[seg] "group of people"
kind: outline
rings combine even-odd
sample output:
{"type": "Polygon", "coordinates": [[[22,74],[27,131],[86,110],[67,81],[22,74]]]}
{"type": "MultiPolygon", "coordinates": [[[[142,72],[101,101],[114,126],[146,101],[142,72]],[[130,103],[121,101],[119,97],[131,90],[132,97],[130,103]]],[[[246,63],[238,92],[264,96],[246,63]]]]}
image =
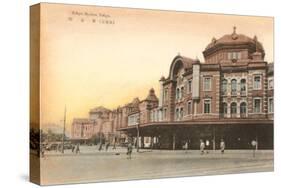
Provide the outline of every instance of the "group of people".
{"type": "MultiPolygon", "coordinates": [[[[202,156],[205,152],[205,150],[207,155],[209,152],[210,146],[210,142],[211,141],[207,140],[204,142],[201,138],[200,141],[200,151],[202,156]]],[[[224,154],[225,147],[225,143],[223,139],[221,139],[220,144],[221,155],[222,154],[224,154]]]]}
{"type": "MultiPolygon", "coordinates": [[[[200,152],[202,156],[204,153],[208,154],[210,149],[210,141],[208,140],[207,139],[204,143],[203,139],[200,139],[200,152]]],[[[225,147],[225,143],[223,139],[221,139],[220,144],[220,149],[222,154],[224,153],[225,147]]],[[[190,140],[187,140],[184,145],[183,148],[186,152],[187,154],[187,150],[189,149],[189,146],[190,140]]]]}
{"type": "Polygon", "coordinates": [[[72,145],[72,153],[78,154],[79,152],[80,154],[80,144],[79,143],[75,145],[72,145]]]}
{"type": "MultiPolygon", "coordinates": [[[[105,144],[105,151],[109,151],[108,150],[110,146],[110,142],[106,142],[105,144]]],[[[104,144],[101,142],[99,145],[98,151],[99,149],[99,151],[103,150],[103,146],[104,144]]],[[[116,145],[114,141],[112,149],[115,150],[116,149],[116,145]]]]}

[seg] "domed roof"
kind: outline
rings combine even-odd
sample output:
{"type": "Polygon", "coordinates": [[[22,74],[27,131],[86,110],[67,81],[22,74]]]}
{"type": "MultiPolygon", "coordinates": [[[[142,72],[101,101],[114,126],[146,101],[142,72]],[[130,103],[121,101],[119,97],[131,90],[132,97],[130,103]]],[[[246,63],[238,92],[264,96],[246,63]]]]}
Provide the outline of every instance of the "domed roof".
{"type": "Polygon", "coordinates": [[[178,70],[178,69],[182,68],[185,69],[192,68],[193,64],[197,63],[201,63],[200,62],[198,59],[194,59],[179,55],[177,55],[173,60],[170,66],[169,77],[171,79],[173,79],[174,75],[178,70]]]}
{"type": "Polygon", "coordinates": [[[209,43],[205,49],[205,51],[219,45],[227,45],[244,44],[251,43],[255,45],[256,45],[257,50],[264,51],[263,48],[262,44],[259,42],[258,41],[256,36],[255,36],[252,38],[249,37],[245,35],[241,34],[237,34],[236,31],[236,27],[233,28],[233,33],[231,34],[227,34],[222,37],[218,39],[214,38],[212,39],[211,43],[209,43]]]}

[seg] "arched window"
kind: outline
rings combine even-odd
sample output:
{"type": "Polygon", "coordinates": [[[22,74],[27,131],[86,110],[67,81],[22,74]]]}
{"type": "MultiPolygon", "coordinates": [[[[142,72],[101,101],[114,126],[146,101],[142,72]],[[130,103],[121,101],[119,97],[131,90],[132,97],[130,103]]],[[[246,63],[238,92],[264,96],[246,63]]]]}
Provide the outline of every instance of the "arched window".
{"type": "Polygon", "coordinates": [[[240,94],[242,95],[246,95],[246,80],[245,79],[241,79],[240,86],[240,94]]]}
{"type": "Polygon", "coordinates": [[[179,118],[179,109],[177,107],[176,112],[176,120],[180,119],[179,118]]]}
{"type": "Polygon", "coordinates": [[[180,108],[180,119],[183,118],[183,112],[184,114],[183,108],[180,108]]]}
{"type": "Polygon", "coordinates": [[[247,107],[247,106],[245,102],[242,102],[240,105],[240,116],[242,117],[246,117],[247,107]]]}
{"type": "Polygon", "coordinates": [[[232,104],[231,102],[231,117],[236,117],[237,111],[237,105],[234,101],[232,104]]]}
{"type": "Polygon", "coordinates": [[[231,82],[231,93],[232,95],[236,95],[237,93],[237,83],[236,79],[232,79],[231,82]]]}
{"type": "Polygon", "coordinates": [[[180,94],[180,99],[183,98],[184,92],[184,87],[181,87],[180,94]]]}
{"type": "Polygon", "coordinates": [[[227,94],[227,81],[225,78],[222,82],[222,94],[225,95],[227,94]]]}
{"type": "Polygon", "coordinates": [[[224,102],[222,106],[222,109],[223,117],[226,117],[227,115],[227,111],[228,111],[227,107],[227,103],[224,102]]]}

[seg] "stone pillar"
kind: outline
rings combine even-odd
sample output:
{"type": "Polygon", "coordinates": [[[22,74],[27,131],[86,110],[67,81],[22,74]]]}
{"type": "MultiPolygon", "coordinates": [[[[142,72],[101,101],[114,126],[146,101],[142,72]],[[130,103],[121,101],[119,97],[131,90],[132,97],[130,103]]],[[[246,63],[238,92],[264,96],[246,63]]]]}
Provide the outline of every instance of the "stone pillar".
{"type": "Polygon", "coordinates": [[[240,103],[237,102],[237,118],[240,118],[240,103]]]}

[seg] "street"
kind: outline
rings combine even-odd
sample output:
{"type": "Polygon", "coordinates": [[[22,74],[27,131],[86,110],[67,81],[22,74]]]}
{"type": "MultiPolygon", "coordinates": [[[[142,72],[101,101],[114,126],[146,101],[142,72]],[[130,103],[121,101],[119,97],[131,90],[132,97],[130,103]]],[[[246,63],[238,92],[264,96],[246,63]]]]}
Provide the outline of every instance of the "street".
{"type": "Polygon", "coordinates": [[[199,149],[186,152],[182,150],[143,150],[142,148],[138,154],[135,149],[133,150],[132,159],[127,159],[126,148],[117,148],[117,150],[112,150],[111,148],[107,151],[103,150],[99,152],[96,146],[80,146],[81,153],[77,155],[68,150],[63,154],[52,151],[46,152],[45,157],[41,159],[41,176],[42,184],[54,184],[77,183],[90,182],[111,181],[141,179],[150,179],[155,178],[189,176],[239,173],[273,171],[273,150],[257,150],[254,158],[253,151],[247,150],[226,150],[224,155],[218,151],[209,151],[209,154],[200,155],[199,149]]]}

